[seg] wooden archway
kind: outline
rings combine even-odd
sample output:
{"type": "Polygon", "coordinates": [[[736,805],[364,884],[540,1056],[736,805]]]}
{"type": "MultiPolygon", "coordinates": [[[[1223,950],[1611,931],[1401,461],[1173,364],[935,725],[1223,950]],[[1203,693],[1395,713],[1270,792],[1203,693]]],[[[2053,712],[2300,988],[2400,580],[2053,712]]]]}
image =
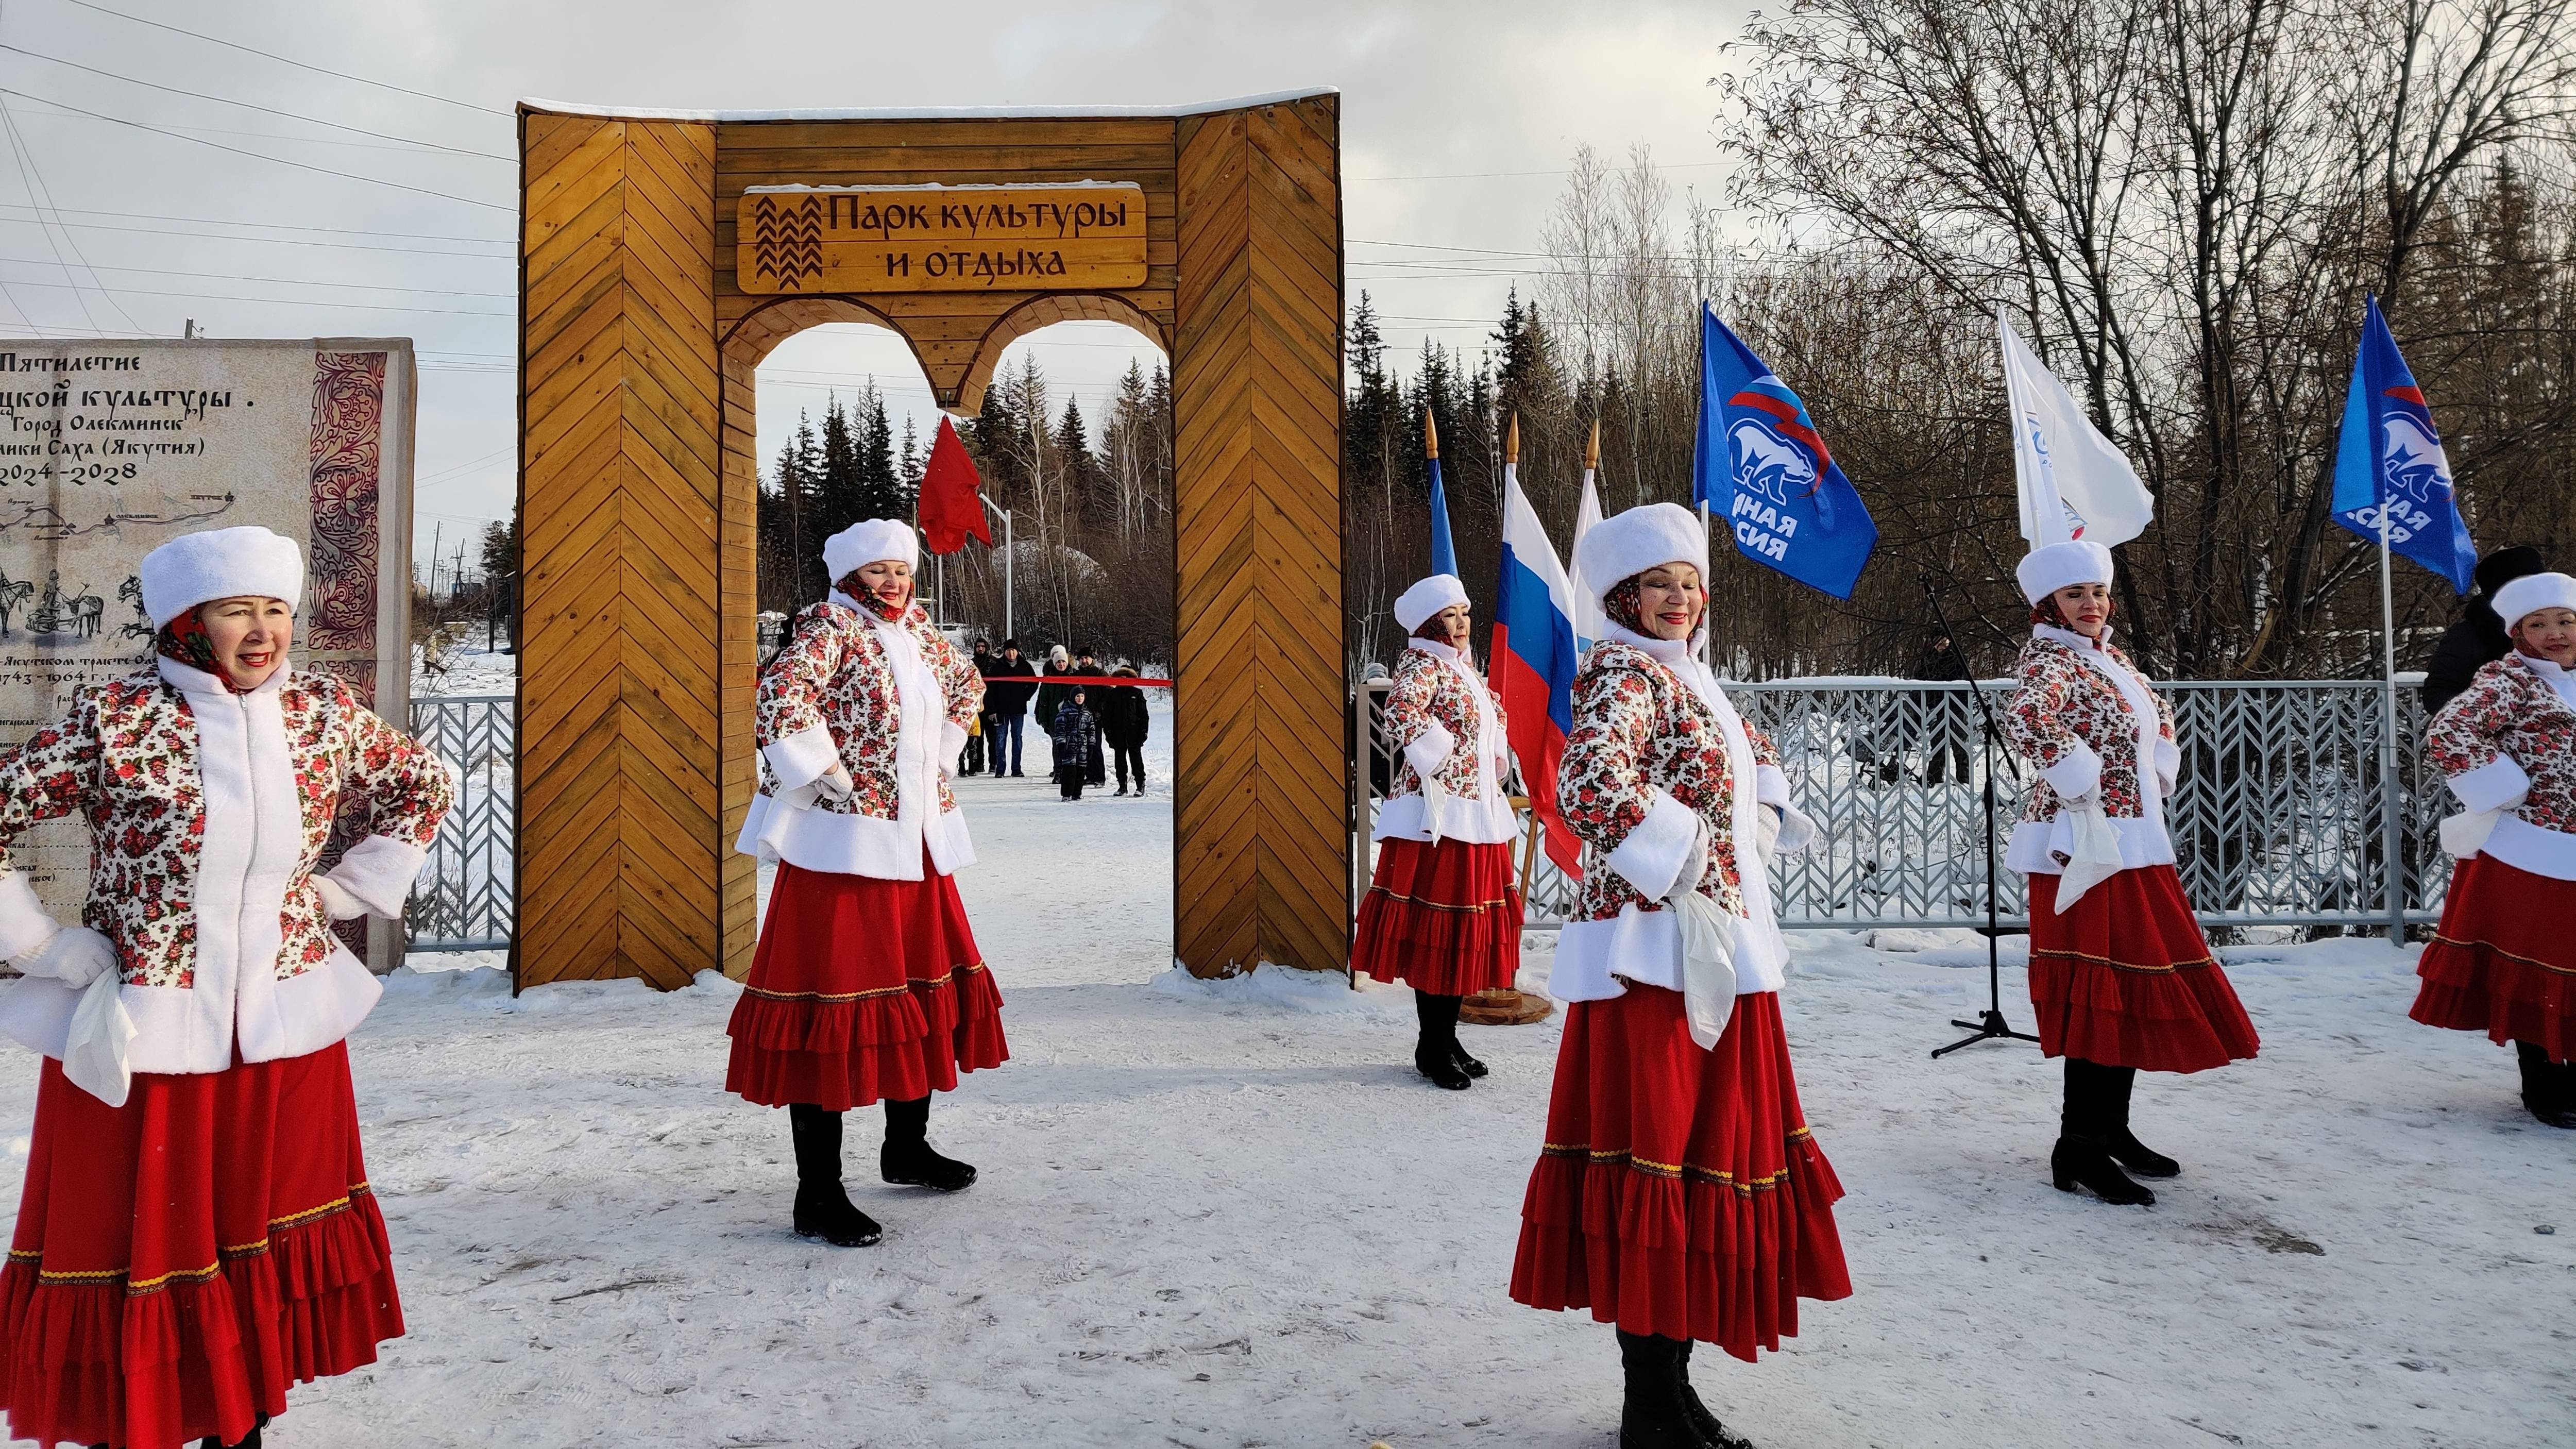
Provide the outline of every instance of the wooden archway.
{"type": "Polygon", "coordinates": [[[1059,320],[1119,320],[1161,344],[1171,359],[1177,434],[1176,954],[1196,973],[1225,974],[1259,962],[1337,969],[1347,950],[1349,839],[1342,646],[1340,458],[1342,251],[1337,95],[1317,92],[1163,113],[672,113],[522,104],[521,594],[517,982],[634,977],[675,988],[710,966],[741,975],[756,939],[753,863],[731,848],[753,790],[755,367],[787,335],[828,321],[870,321],[904,337],[945,408],[974,412],[1008,343],[1059,320]],[[860,285],[811,261],[788,276],[738,277],[737,216],[750,189],[1083,185],[1132,185],[1145,218],[1135,283],[942,290],[860,285]]]}

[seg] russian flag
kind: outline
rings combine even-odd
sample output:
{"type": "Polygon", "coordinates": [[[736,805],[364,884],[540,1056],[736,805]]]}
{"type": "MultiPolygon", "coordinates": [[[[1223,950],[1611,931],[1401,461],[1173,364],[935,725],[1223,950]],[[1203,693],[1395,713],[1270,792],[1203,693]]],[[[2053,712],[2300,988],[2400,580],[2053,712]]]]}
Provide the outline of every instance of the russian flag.
{"type": "Polygon", "coordinates": [[[1506,505],[1501,543],[1501,565],[1491,649],[1491,671],[1507,715],[1510,741],[1545,835],[1545,848],[1552,862],[1571,878],[1581,878],[1580,843],[1563,821],[1556,804],[1558,770],[1571,728],[1571,688],[1578,666],[1568,576],[1536,513],[1518,485],[1516,464],[1505,464],[1506,505]]]}

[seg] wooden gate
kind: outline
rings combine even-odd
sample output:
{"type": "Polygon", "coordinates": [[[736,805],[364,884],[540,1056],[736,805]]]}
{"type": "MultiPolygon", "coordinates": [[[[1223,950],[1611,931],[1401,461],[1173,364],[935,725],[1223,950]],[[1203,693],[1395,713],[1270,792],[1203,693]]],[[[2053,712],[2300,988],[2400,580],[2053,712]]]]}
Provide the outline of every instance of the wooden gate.
{"type": "Polygon", "coordinates": [[[1170,356],[1177,427],[1176,953],[1195,973],[1220,976],[1259,963],[1338,969],[1346,958],[1349,860],[1343,679],[1340,457],[1342,265],[1337,95],[1326,91],[1154,114],[672,113],[522,104],[521,657],[516,982],[635,977],[674,989],[711,966],[741,976],[756,938],[753,862],[731,848],[753,791],[755,367],[781,339],[825,321],[869,321],[904,337],[945,409],[973,414],[1008,343],[1059,320],[1118,320],[1154,340],[1170,356]]]}

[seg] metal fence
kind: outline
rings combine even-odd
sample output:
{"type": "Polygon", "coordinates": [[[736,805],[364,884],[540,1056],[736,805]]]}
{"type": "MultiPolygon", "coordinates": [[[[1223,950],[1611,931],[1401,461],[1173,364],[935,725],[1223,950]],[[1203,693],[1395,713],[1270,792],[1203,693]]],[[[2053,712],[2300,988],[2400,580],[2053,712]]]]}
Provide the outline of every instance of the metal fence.
{"type": "Polygon", "coordinates": [[[503,949],[509,945],[514,918],[514,820],[515,699],[509,696],[415,698],[411,706],[411,732],[455,769],[460,785],[459,800],[443,822],[404,915],[411,950],[452,951],[503,949]]]}
{"type": "MultiPolygon", "coordinates": [[[[2373,927],[2389,922],[2386,812],[2399,812],[2404,914],[2413,923],[2436,919],[2451,866],[2436,837],[2446,804],[2441,781],[2421,763],[2424,714],[2414,689],[2399,691],[2397,779],[2381,778],[2382,687],[2377,681],[2188,682],[2156,685],[2174,704],[2185,763],[2176,794],[2165,804],[2186,891],[2204,921],[2214,925],[2296,924],[2373,927]]],[[[1972,688],[2000,712],[2013,692],[2010,681],[1919,683],[1817,679],[1729,685],[1730,698],[1778,746],[1796,801],[1822,828],[1814,850],[1778,861],[1776,886],[1783,925],[1807,928],[1984,924],[1986,876],[1984,792],[1988,763],[1972,688]]],[[[1999,851],[2020,817],[2031,772],[1999,747],[1993,760],[1999,851]]],[[[1527,864],[1531,920],[1562,920],[1576,889],[1541,856],[1527,864]]],[[[1389,758],[1374,724],[1382,683],[1361,686],[1371,703],[1369,797],[1383,795],[1389,758]]],[[[2022,877],[1998,868],[2005,923],[2027,924],[2022,877]]]]}

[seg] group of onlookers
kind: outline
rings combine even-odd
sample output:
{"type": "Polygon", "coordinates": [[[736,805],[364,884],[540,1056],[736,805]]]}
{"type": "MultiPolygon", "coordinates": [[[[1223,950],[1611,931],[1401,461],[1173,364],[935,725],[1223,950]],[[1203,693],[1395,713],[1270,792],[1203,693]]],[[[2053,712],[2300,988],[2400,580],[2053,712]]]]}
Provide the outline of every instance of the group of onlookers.
{"type": "Polygon", "coordinates": [[[1142,748],[1149,731],[1148,707],[1141,687],[1110,682],[1093,686],[1073,681],[1094,677],[1108,681],[1139,676],[1126,664],[1104,670],[1089,647],[1070,651],[1063,645],[1049,646],[1043,670],[1022,656],[1016,640],[1005,640],[996,654],[987,638],[977,638],[971,660],[987,685],[984,707],[962,753],[957,773],[1024,776],[1024,731],[1032,708],[1049,744],[1050,774],[1067,802],[1080,799],[1084,787],[1107,785],[1111,760],[1115,762],[1118,796],[1146,793],[1142,748]]]}

